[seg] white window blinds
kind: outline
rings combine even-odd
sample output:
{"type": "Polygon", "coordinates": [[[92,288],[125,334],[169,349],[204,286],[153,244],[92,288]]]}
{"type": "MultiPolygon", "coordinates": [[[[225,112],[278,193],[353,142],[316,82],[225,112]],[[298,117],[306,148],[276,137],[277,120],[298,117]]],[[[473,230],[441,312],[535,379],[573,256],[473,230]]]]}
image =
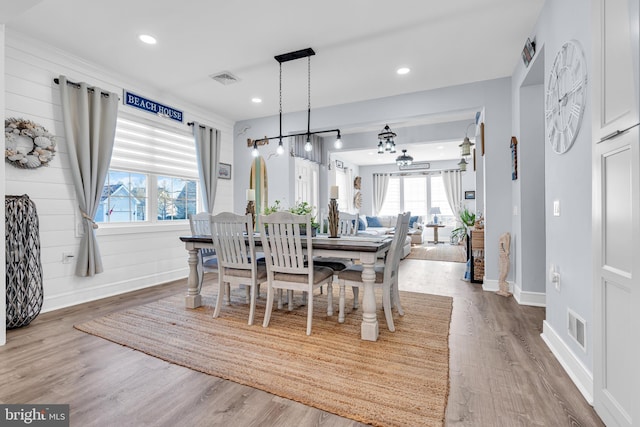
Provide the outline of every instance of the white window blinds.
{"type": "Polygon", "coordinates": [[[117,122],[114,146],[110,168],[156,174],[198,179],[198,170],[193,136],[188,132],[181,133],[177,131],[170,130],[123,118],[118,118],[117,122]]]}

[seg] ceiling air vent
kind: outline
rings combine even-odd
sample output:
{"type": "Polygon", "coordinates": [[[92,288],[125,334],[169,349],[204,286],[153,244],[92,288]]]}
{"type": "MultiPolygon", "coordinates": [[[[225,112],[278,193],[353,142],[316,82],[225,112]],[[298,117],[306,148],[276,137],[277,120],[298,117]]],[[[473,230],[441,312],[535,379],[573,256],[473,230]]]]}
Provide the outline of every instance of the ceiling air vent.
{"type": "Polygon", "coordinates": [[[240,79],[231,73],[227,71],[223,71],[221,72],[213,74],[209,76],[214,80],[224,85],[227,85],[235,83],[240,81],[240,79]]]}

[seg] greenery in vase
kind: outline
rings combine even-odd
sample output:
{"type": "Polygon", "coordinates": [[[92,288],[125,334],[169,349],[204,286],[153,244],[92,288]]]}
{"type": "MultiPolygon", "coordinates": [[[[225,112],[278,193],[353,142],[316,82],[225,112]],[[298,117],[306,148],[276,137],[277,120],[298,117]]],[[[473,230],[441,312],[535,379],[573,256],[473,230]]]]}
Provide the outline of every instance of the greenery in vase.
{"type": "MultiPolygon", "coordinates": [[[[296,205],[288,209],[287,211],[294,214],[298,215],[302,215],[311,214],[311,224],[312,228],[319,229],[319,224],[316,220],[314,213],[315,208],[307,202],[298,202],[296,205]]],[[[269,206],[265,209],[263,214],[266,215],[270,214],[284,210],[279,200],[276,200],[273,205],[269,206]]]]}
{"type": "Polygon", "coordinates": [[[458,241],[462,241],[468,236],[470,227],[474,226],[475,222],[476,216],[475,214],[470,212],[467,208],[463,208],[460,214],[460,220],[462,225],[456,228],[451,232],[451,236],[458,239],[458,241]]]}

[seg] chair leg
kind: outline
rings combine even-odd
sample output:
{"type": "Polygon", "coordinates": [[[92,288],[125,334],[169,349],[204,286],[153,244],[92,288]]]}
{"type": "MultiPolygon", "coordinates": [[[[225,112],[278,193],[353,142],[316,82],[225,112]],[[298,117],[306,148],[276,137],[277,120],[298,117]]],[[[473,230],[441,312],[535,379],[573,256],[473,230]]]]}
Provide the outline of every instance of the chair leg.
{"type": "Polygon", "coordinates": [[[222,302],[225,296],[226,283],[222,282],[222,277],[219,277],[218,282],[218,294],[216,299],[216,303],[214,312],[213,317],[216,318],[220,315],[219,314],[221,308],[222,302]]]}
{"type": "Polygon", "coordinates": [[[397,280],[394,284],[392,284],[393,288],[394,302],[400,316],[404,316],[404,311],[401,305],[400,300],[398,284],[397,280]]]}
{"type": "Polygon", "coordinates": [[[327,286],[327,315],[332,317],[333,313],[333,295],[332,284],[330,281],[327,286]]]}
{"type": "Polygon", "coordinates": [[[250,286],[250,311],[249,316],[248,325],[252,325],[254,321],[255,310],[256,300],[256,289],[257,285],[252,285],[254,286],[250,286]]]}
{"type": "Polygon", "coordinates": [[[353,295],[353,308],[354,310],[359,308],[359,288],[358,286],[354,286],[352,287],[353,295]]]}
{"type": "Polygon", "coordinates": [[[345,285],[341,283],[339,289],[339,311],[338,322],[340,323],[344,323],[345,317],[344,309],[345,307],[345,285]]]}
{"type": "Polygon", "coordinates": [[[256,298],[260,299],[260,283],[259,283],[255,286],[257,287],[256,292],[256,298]]]}
{"type": "Polygon", "coordinates": [[[230,287],[230,283],[226,283],[226,298],[225,305],[230,305],[231,303],[231,298],[230,293],[231,295],[230,287]]]}
{"type": "Polygon", "coordinates": [[[250,303],[251,299],[251,293],[253,290],[253,286],[245,285],[245,297],[246,303],[250,303]]]}
{"type": "Polygon", "coordinates": [[[265,311],[265,314],[263,322],[263,327],[267,327],[269,323],[271,315],[273,304],[274,295],[274,291],[273,287],[269,284],[267,294],[267,299],[265,311]]]}
{"type": "Polygon", "coordinates": [[[291,311],[293,310],[293,290],[287,290],[288,306],[288,310],[291,311]]]}
{"type": "Polygon", "coordinates": [[[391,289],[387,287],[383,287],[383,307],[388,328],[392,333],[395,329],[391,307],[391,289]]]}
{"type": "Polygon", "coordinates": [[[310,335],[311,333],[312,325],[313,305],[313,293],[311,292],[309,293],[308,302],[308,303],[307,326],[306,335],[310,335]]]}
{"type": "Polygon", "coordinates": [[[279,311],[280,310],[283,308],[283,291],[282,289],[278,289],[278,303],[277,307],[279,311]]]}

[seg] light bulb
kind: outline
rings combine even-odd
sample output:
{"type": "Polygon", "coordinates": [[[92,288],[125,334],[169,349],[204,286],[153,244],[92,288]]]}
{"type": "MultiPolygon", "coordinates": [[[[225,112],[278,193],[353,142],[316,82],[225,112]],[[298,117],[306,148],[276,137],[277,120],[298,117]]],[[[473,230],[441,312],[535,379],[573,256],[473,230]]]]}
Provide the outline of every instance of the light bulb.
{"type": "Polygon", "coordinates": [[[342,142],[340,138],[337,138],[334,143],[334,148],[339,149],[341,149],[343,145],[342,142]]]}
{"type": "Polygon", "coordinates": [[[278,155],[282,155],[284,153],[284,149],[282,141],[281,140],[277,148],[277,153],[278,155]]]}
{"type": "Polygon", "coordinates": [[[308,152],[312,151],[312,147],[313,148],[309,138],[307,138],[307,140],[304,146],[304,150],[308,152]]]}
{"type": "Polygon", "coordinates": [[[259,156],[259,152],[256,143],[255,142],[252,151],[252,155],[253,157],[257,157],[259,156]]]}

